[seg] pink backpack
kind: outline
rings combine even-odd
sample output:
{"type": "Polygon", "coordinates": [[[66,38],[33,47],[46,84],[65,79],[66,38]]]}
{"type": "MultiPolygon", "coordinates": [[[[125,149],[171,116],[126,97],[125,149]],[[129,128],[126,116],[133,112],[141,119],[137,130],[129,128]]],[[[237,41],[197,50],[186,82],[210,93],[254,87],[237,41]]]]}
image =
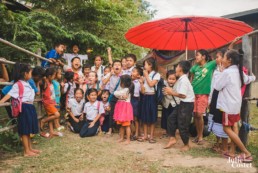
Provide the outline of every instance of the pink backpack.
{"type": "Polygon", "coordinates": [[[19,91],[19,95],[17,99],[16,98],[12,98],[11,100],[12,112],[12,116],[15,118],[17,118],[20,113],[21,111],[22,113],[22,99],[24,91],[24,87],[21,81],[17,81],[16,83],[17,83],[19,91]]]}

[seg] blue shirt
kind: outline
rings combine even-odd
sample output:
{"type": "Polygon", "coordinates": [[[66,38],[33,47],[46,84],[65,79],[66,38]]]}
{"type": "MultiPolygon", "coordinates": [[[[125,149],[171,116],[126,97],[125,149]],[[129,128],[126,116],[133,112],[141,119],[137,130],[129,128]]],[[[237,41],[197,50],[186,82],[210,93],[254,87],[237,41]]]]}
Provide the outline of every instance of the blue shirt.
{"type": "MultiPolygon", "coordinates": [[[[57,50],[53,49],[47,53],[45,57],[45,58],[50,59],[50,58],[57,59],[61,56],[55,51],[57,50]]],[[[47,61],[43,60],[41,64],[41,65],[43,68],[47,68],[50,67],[50,63],[47,61]]]]}
{"type": "Polygon", "coordinates": [[[56,104],[60,105],[61,92],[60,91],[60,85],[58,81],[54,80],[52,82],[54,88],[55,94],[55,98],[56,104]]]}
{"type": "MultiPolygon", "coordinates": [[[[36,94],[38,91],[38,89],[33,79],[32,78],[28,80],[28,82],[32,88],[35,92],[36,94]]],[[[4,95],[8,94],[8,92],[12,89],[13,85],[7,85],[9,86],[5,86],[2,90],[2,92],[4,95]]],[[[10,81],[13,82],[15,81],[10,81]]]]}

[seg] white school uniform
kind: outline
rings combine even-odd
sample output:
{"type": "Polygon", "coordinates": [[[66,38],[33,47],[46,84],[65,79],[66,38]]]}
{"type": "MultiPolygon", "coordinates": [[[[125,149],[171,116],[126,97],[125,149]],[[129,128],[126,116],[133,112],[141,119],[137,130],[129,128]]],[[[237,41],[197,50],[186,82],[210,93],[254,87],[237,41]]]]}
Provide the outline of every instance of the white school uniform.
{"type": "MultiPolygon", "coordinates": [[[[34,100],[35,96],[35,92],[27,81],[25,81],[21,80],[22,86],[23,84],[24,90],[22,100],[23,104],[25,102],[31,102],[31,104],[34,100]]],[[[17,83],[15,83],[12,88],[8,93],[8,95],[10,95],[12,97],[17,99],[19,96],[19,88],[17,83]]]]}
{"type": "Polygon", "coordinates": [[[123,71],[122,75],[128,74],[127,75],[131,76],[132,71],[135,66],[132,66],[131,68],[124,70],[123,71]]]}
{"type": "Polygon", "coordinates": [[[138,79],[137,79],[133,81],[134,85],[134,97],[140,97],[140,89],[141,91],[140,83],[138,79]]]}
{"type": "MultiPolygon", "coordinates": [[[[98,69],[98,71],[96,72],[98,76],[98,81],[102,81],[101,80],[104,75],[104,72],[105,66],[101,65],[98,69]]],[[[95,65],[94,67],[93,65],[91,68],[91,71],[95,71],[96,69],[95,65]]]]}
{"type": "Polygon", "coordinates": [[[82,65],[84,60],[88,60],[88,56],[86,55],[79,54],[69,53],[64,53],[63,57],[67,62],[69,67],[70,65],[71,67],[71,60],[75,57],[79,57],[82,65]]]}
{"type": "Polygon", "coordinates": [[[83,98],[80,102],[77,102],[75,98],[72,98],[68,100],[68,108],[70,108],[72,113],[73,113],[73,115],[77,117],[81,115],[82,114],[84,109],[83,107],[85,102],[83,98]]]}
{"type": "Polygon", "coordinates": [[[129,89],[127,88],[121,88],[120,90],[116,90],[114,93],[115,97],[116,97],[120,100],[122,100],[126,102],[130,102],[131,98],[131,94],[129,93],[129,89]],[[125,98],[127,99],[121,99],[122,95],[123,97],[124,98],[127,96],[129,97],[125,98]]]}
{"type": "Polygon", "coordinates": [[[110,88],[110,79],[106,84],[106,85],[103,84],[103,80],[108,79],[106,78],[110,78],[108,77],[112,74],[110,73],[107,74],[103,77],[101,83],[102,81],[103,87],[103,89],[109,90],[110,88]]]}
{"type": "Polygon", "coordinates": [[[177,88],[176,89],[177,93],[181,94],[186,96],[186,98],[180,98],[180,101],[185,102],[194,102],[195,98],[195,97],[194,93],[193,88],[186,74],[183,75],[179,78],[177,82],[178,82],[177,88]]]}
{"type": "Polygon", "coordinates": [[[84,109],[84,111],[82,112],[86,113],[86,119],[92,121],[96,118],[97,115],[105,113],[104,107],[102,102],[96,100],[93,104],[89,102],[86,103],[84,109]],[[98,101],[99,103],[99,110],[98,107],[98,101]]]}
{"type": "MultiPolygon", "coordinates": [[[[180,104],[180,98],[174,96],[174,100],[173,97],[170,95],[165,95],[163,99],[162,100],[162,105],[166,108],[168,108],[171,103],[171,106],[174,107],[180,104]]],[[[175,92],[178,85],[178,82],[176,82],[172,88],[175,92]]],[[[167,82],[168,81],[164,81],[164,85],[169,86],[167,82]]]]}
{"type": "Polygon", "coordinates": [[[67,94],[68,94],[68,98],[74,98],[74,90],[76,89],[76,85],[73,81],[73,83],[69,82],[67,83],[65,83],[64,88],[64,93],[66,93],[68,89],[69,84],[70,86],[70,88],[67,94]]]}
{"type": "MultiPolygon", "coordinates": [[[[155,80],[159,81],[161,77],[159,73],[154,71],[152,71],[149,73],[149,77],[151,81],[155,80]]],[[[146,79],[144,79],[144,83],[145,93],[155,93],[155,88],[154,87],[150,87],[148,84],[146,79]]],[[[157,84],[156,85],[157,87],[157,84]]]]}
{"type": "MultiPolygon", "coordinates": [[[[239,71],[238,67],[236,65],[232,65],[227,68],[222,72],[220,72],[217,80],[215,84],[214,83],[214,88],[219,91],[219,93],[217,103],[217,109],[219,109],[228,114],[239,114],[240,112],[242,102],[241,89],[241,83],[239,71]]],[[[249,84],[251,82],[255,80],[255,76],[251,76],[243,75],[245,84],[249,84]]]]}

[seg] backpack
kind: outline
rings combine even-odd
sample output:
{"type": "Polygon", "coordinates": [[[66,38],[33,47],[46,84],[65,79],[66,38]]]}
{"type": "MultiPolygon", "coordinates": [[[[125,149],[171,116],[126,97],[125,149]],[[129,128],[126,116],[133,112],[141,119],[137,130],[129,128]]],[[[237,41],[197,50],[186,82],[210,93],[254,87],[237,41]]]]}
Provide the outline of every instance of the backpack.
{"type": "MultiPolygon", "coordinates": [[[[164,95],[162,91],[162,88],[165,86],[163,78],[160,78],[160,79],[157,84],[157,85],[154,86],[156,96],[157,100],[157,103],[160,104],[161,104],[164,97],[164,95]]],[[[158,73],[154,73],[152,77],[152,81],[154,78],[154,76],[158,73]]]]}
{"type": "Polygon", "coordinates": [[[12,98],[11,100],[12,114],[13,117],[16,118],[19,116],[20,112],[22,112],[22,99],[24,91],[24,87],[21,81],[17,81],[16,83],[17,83],[19,91],[19,95],[17,99],[16,98],[12,98]]]}

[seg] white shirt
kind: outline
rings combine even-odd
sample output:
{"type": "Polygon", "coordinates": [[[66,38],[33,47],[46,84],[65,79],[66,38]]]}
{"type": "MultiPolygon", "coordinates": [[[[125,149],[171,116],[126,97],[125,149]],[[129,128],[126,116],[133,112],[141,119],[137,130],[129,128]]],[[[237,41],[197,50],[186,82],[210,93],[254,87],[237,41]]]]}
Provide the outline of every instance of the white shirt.
{"type": "Polygon", "coordinates": [[[83,64],[83,60],[88,60],[88,56],[86,55],[77,54],[71,53],[64,53],[63,57],[67,62],[69,67],[70,65],[71,67],[71,60],[75,57],[79,57],[81,61],[81,64],[83,64]]]}
{"type": "MultiPolygon", "coordinates": [[[[219,93],[217,103],[217,109],[219,109],[228,114],[239,114],[240,112],[242,102],[241,89],[241,82],[238,68],[236,65],[232,65],[227,68],[222,72],[219,73],[216,83],[214,84],[214,88],[219,91],[219,93]]],[[[244,83],[247,84],[255,80],[255,76],[251,76],[243,75],[244,77],[244,83]]]]}
{"type": "Polygon", "coordinates": [[[123,72],[122,75],[125,75],[126,74],[131,76],[132,71],[135,66],[132,66],[132,67],[126,70],[121,71],[123,72]]]}
{"type": "Polygon", "coordinates": [[[69,84],[68,83],[65,83],[64,88],[64,93],[66,93],[68,89],[68,87],[70,84],[70,88],[68,92],[68,98],[74,98],[74,90],[76,89],[76,85],[73,81],[73,83],[69,82],[69,84]]]}
{"type": "Polygon", "coordinates": [[[105,113],[104,107],[102,102],[98,101],[95,101],[93,104],[89,102],[86,103],[84,109],[84,113],[86,113],[86,116],[87,120],[93,121],[97,116],[97,115],[105,113]],[[99,108],[98,106],[99,103],[99,108]]]}
{"type": "MultiPolygon", "coordinates": [[[[180,104],[180,98],[174,96],[174,100],[173,97],[170,95],[165,95],[163,99],[162,100],[162,105],[166,108],[168,108],[171,103],[171,106],[174,107],[180,104]]],[[[173,90],[177,92],[176,90],[178,85],[178,82],[176,82],[172,88],[173,90]]],[[[169,86],[167,82],[168,81],[164,81],[164,84],[167,86],[169,86]]]]}
{"type": "Polygon", "coordinates": [[[140,83],[138,79],[137,79],[133,81],[134,85],[134,97],[140,97],[140,89],[141,91],[140,83]]]}
{"type": "Polygon", "coordinates": [[[72,112],[74,116],[79,116],[83,113],[83,109],[84,103],[85,102],[83,98],[80,102],[77,102],[75,98],[72,98],[68,100],[68,108],[71,108],[71,112],[72,112]]]}
{"type": "MultiPolygon", "coordinates": [[[[155,92],[155,88],[154,87],[150,87],[148,84],[146,79],[144,79],[144,84],[145,92],[148,93],[154,93],[155,92]]],[[[160,74],[154,71],[153,71],[149,73],[149,77],[151,81],[155,80],[159,81],[160,79],[160,74]]],[[[157,84],[156,85],[157,87],[157,84]]]]}
{"type": "Polygon", "coordinates": [[[129,89],[127,88],[120,88],[120,89],[115,91],[114,93],[115,97],[116,97],[120,100],[127,101],[125,102],[130,102],[131,98],[131,94],[129,93],[129,89]],[[123,98],[127,98],[125,99],[120,99],[123,95],[123,98]]]}
{"type": "Polygon", "coordinates": [[[195,98],[195,97],[194,93],[193,88],[186,74],[183,75],[179,78],[177,82],[178,82],[178,85],[176,89],[177,93],[181,94],[186,96],[186,98],[180,98],[180,101],[185,102],[194,102],[195,98]]]}
{"type": "Polygon", "coordinates": [[[107,77],[108,79],[111,74],[109,73],[105,75],[102,79],[103,89],[109,90],[110,88],[110,79],[106,84],[106,85],[103,84],[103,80],[107,79],[107,77]]]}
{"type": "Polygon", "coordinates": [[[218,68],[216,68],[213,73],[211,84],[211,91],[209,95],[209,99],[208,102],[210,105],[212,97],[214,89],[214,84],[217,83],[217,79],[219,75],[219,73],[220,73],[218,68]]]}
{"type": "MultiPolygon", "coordinates": [[[[97,73],[98,77],[98,81],[102,81],[101,80],[104,75],[104,72],[105,66],[101,65],[98,69],[97,73]]],[[[91,69],[91,71],[95,71],[96,67],[94,66],[92,66],[91,69]]]]}
{"type": "MultiPolygon", "coordinates": [[[[23,84],[24,90],[22,100],[22,102],[33,102],[34,100],[35,95],[35,91],[32,88],[28,82],[24,81],[21,80],[22,84],[23,84]]],[[[8,93],[8,95],[10,95],[12,97],[17,99],[19,96],[19,88],[17,83],[15,83],[12,88],[8,93]]]]}

